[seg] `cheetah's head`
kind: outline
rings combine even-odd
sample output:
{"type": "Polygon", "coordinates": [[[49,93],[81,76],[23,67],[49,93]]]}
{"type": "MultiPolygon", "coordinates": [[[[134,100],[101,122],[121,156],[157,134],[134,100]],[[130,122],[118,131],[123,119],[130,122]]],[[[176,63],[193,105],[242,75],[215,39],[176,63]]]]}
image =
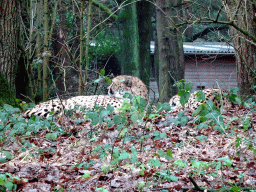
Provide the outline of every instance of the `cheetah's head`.
{"type": "Polygon", "coordinates": [[[170,105],[172,110],[174,110],[183,106],[180,104],[180,96],[176,95],[172,97],[169,102],[170,105]]]}
{"type": "Polygon", "coordinates": [[[124,98],[123,97],[126,92],[132,93],[131,94],[140,96],[145,99],[148,100],[148,90],[146,85],[137,77],[130,76],[124,75],[120,75],[122,76],[118,76],[113,79],[112,78],[112,83],[108,88],[108,93],[111,97],[112,96],[120,98],[124,98]]]}

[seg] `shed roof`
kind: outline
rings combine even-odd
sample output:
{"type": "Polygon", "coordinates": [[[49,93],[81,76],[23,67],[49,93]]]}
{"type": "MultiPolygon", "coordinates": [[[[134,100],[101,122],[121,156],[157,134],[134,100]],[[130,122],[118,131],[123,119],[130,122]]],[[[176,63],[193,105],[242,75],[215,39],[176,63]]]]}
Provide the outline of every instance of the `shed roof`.
{"type": "MultiPolygon", "coordinates": [[[[220,55],[234,55],[235,53],[235,52],[234,48],[230,45],[226,43],[220,42],[187,42],[183,43],[184,54],[187,55],[220,55]]],[[[154,41],[151,41],[150,44],[150,50],[151,54],[154,54],[155,45],[154,41]]]]}

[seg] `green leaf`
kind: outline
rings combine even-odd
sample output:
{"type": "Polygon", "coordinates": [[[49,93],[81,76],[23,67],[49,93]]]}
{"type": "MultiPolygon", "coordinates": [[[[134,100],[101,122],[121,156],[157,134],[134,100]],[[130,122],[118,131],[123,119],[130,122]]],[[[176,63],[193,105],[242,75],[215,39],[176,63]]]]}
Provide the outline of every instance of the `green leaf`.
{"type": "Polygon", "coordinates": [[[138,159],[136,155],[132,155],[130,159],[131,163],[135,163],[139,160],[138,159]]]}
{"type": "Polygon", "coordinates": [[[83,178],[87,178],[91,177],[90,174],[91,173],[85,173],[85,174],[80,177],[83,178]]]}
{"type": "Polygon", "coordinates": [[[121,130],[122,129],[124,125],[123,124],[119,124],[117,127],[117,130],[121,130]]]}
{"type": "Polygon", "coordinates": [[[207,128],[208,126],[208,125],[204,123],[200,123],[198,126],[198,130],[199,129],[207,128]]]}
{"type": "Polygon", "coordinates": [[[207,108],[212,110],[213,108],[214,110],[214,106],[215,106],[212,100],[208,100],[210,101],[206,102],[207,106],[207,108]]]}
{"type": "Polygon", "coordinates": [[[205,95],[202,91],[198,91],[195,95],[196,97],[196,101],[205,101],[205,95]]]}
{"type": "Polygon", "coordinates": [[[9,190],[16,190],[16,185],[11,182],[12,181],[8,181],[3,185],[9,190]]]}
{"type": "Polygon", "coordinates": [[[153,135],[156,141],[157,140],[161,139],[168,136],[167,135],[166,133],[160,133],[159,131],[155,131],[153,135]]]}
{"type": "Polygon", "coordinates": [[[112,122],[108,123],[108,128],[112,127],[114,123],[111,121],[112,122]]]}
{"type": "Polygon", "coordinates": [[[171,150],[167,149],[166,153],[167,153],[168,156],[172,157],[172,153],[173,154],[171,150]]]}
{"type": "Polygon", "coordinates": [[[106,82],[109,84],[111,84],[111,79],[109,77],[105,77],[106,82]]]}
{"type": "Polygon", "coordinates": [[[237,93],[239,90],[239,88],[238,87],[234,87],[230,89],[230,93],[233,94],[237,93]]]}
{"type": "Polygon", "coordinates": [[[133,113],[131,116],[131,119],[134,124],[138,119],[138,114],[137,113],[133,113]]]}
{"type": "Polygon", "coordinates": [[[180,122],[181,126],[185,126],[189,120],[190,119],[186,116],[182,117],[180,122]]]}
{"type": "Polygon", "coordinates": [[[164,103],[163,106],[164,110],[167,111],[171,111],[171,107],[169,103],[164,103]]]}
{"type": "Polygon", "coordinates": [[[105,145],[104,150],[107,151],[108,149],[112,149],[112,146],[110,144],[106,144],[108,145],[105,145]]]}
{"type": "Polygon", "coordinates": [[[187,103],[190,96],[190,93],[188,92],[184,92],[186,91],[182,90],[178,92],[178,95],[181,97],[180,100],[181,105],[183,106],[187,103]]]}
{"type": "Polygon", "coordinates": [[[185,84],[185,90],[188,92],[192,90],[192,87],[193,83],[191,82],[189,82],[185,84]]]}
{"type": "Polygon", "coordinates": [[[165,156],[165,152],[162,150],[158,150],[158,153],[160,156],[161,157],[165,156]]]}
{"type": "Polygon", "coordinates": [[[202,136],[197,136],[196,138],[201,141],[205,141],[209,138],[207,136],[201,135],[202,136]]]}
{"type": "Polygon", "coordinates": [[[197,115],[201,112],[202,108],[202,105],[198,105],[200,106],[192,113],[192,116],[196,116],[197,115]]]}
{"type": "Polygon", "coordinates": [[[129,129],[125,128],[121,131],[120,135],[121,137],[125,136],[125,134],[129,131],[127,130],[129,129]]]}
{"type": "Polygon", "coordinates": [[[100,137],[94,137],[96,138],[92,138],[91,137],[90,142],[92,142],[98,139],[100,137]]]}
{"type": "Polygon", "coordinates": [[[4,156],[5,154],[6,158],[10,160],[13,159],[13,156],[10,152],[4,151],[4,156]]]}
{"type": "Polygon", "coordinates": [[[243,126],[244,130],[248,130],[249,127],[250,129],[251,124],[250,120],[252,119],[247,117],[246,117],[244,118],[243,119],[243,126]]]}
{"type": "Polygon", "coordinates": [[[126,123],[127,119],[126,115],[125,117],[124,115],[122,118],[122,124],[126,123]]]}
{"type": "Polygon", "coordinates": [[[218,130],[220,133],[224,133],[224,129],[221,127],[217,125],[213,127],[214,130],[218,130]]]}
{"type": "Polygon", "coordinates": [[[238,99],[236,98],[240,99],[236,96],[238,95],[232,94],[230,94],[229,99],[231,102],[234,102],[238,99]]]}
{"type": "Polygon", "coordinates": [[[106,110],[107,108],[107,112],[108,110],[111,114],[114,110],[114,107],[108,104],[106,110]]]}
{"type": "Polygon", "coordinates": [[[123,152],[120,154],[119,160],[123,160],[129,158],[130,154],[125,151],[121,151],[123,152]]]}
{"type": "Polygon", "coordinates": [[[137,155],[138,153],[135,147],[133,146],[131,146],[131,151],[133,155],[137,155]]]}
{"type": "Polygon", "coordinates": [[[0,163],[6,163],[8,161],[6,159],[1,157],[0,159],[0,163]]]}
{"type": "Polygon", "coordinates": [[[100,73],[103,77],[105,74],[105,69],[101,69],[100,72],[100,73]]]}
{"type": "Polygon", "coordinates": [[[159,159],[148,159],[150,166],[155,167],[162,167],[166,165],[160,163],[159,159]]]}
{"type": "Polygon", "coordinates": [[[56,133],[48,133],[46,134],[46,138],[50,140],[54,140],[55,141],[57,139],[58,133],[54,132],[56,133]]]}
{"type": "Polygon", "coordinates": [[[178,178],[176,176],[172,175],[168,175],[164,178],[166,178],[168,182],[173,182],[171,181],[177,182],[178,180],[178,178]]]}
{"type": "Polygon", "coordinates": [[[88,116],[91,120],[97,117],[98,117],[98,112],[88,112],[87,114],[88,116]]]}
{"type": "Polygon", "coordinates": [[[99,123],[100,119],[97,115],[96,118],[95,116],[92,120],[92,125],[97,125],[99,123]]]}
{"type": "Polygon", "coordinates": [[[235,146],[237,149],[242,143],[241,138],[237,137],[235,143],[236,143],[235,146]]]}
{"type": "Polygon", "coordinates": [[[145,172],[142,170],[140,170],[139,173],[139,175],[144,176],[145,172]]]}
{"type": "Polygon", "coordinates": [[[232,161],[230,159],[226,158],[219,158],[216,160],[221,161],[224,163],[222,164],[228,166],[226,167],[231,167],[232,163],[232,161]]]}
{"type": "Polygon", "coordinates": [[[94,80],[94,83],[98,83],[104,78],[100,77],[98,79],[94,80]]]}
{"type": "Polygon", "coordinates": [[[117,125],[121,123],[121,117],[116,115],[116,116],[113,117],[113,121],[115,125],[117,125]]]}
{"type": "Polygon", "coordinates": [[[107,110],[102,110],[100,113],[100,117],[102,118],[108,115],[109,115],[110,112],[107,110]]]}
{"type": "Polygon", "coordinates": [[[234,192],[238,192],[242,190],[238,187],[236,186],[234,186],[230,188],[230,191],[234,192]]]}

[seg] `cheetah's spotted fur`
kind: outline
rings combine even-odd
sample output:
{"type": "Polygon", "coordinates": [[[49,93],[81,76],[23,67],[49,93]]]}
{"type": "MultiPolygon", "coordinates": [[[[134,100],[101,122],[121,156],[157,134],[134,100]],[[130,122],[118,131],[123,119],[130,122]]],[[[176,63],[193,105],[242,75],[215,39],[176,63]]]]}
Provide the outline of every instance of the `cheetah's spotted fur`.
{"type": "MultiPolygon", "coordinates": [[[[205,94],[205,101],[197,101],[196,98],[196,93],[199,91],[196,91],[190,95],[190,97],[188,101],[185,105],[184,107],[192,110],[196,110],[200,104],[205,103],[210,100],[212,100],[215,105],[217,109],[221,109],[221,107],[222,105],[224,109],[227,108],[231,107],[231,103],[225,94],[227,91],[220,89],[206,89],[201,91],[205,94]]],[[[180,103],[180,96],[176,95],[170,99],[170,102],[169,102],[172,107],[176,109],[182,108],[182,106],[180,103]]]]}
{"type": "Polygon", "coordinates": [[[22,117],[29,118],[33,115],[39,116],[48,117],[51,111],[57,114],[63,113],[64,109],[73,109],[77,106],[83,106],[85,110],[90,108],[94,108],[95,104],[101,106],[106,107],[108,104],[112,106],[116,109],[121,107],[124,100],[123,96],[125,92],[129,92],[134,95],[138,95],[147,100],[148,98],[148,91],[146,86],[139,78],[125,75],[120,75],[122,76],[118,76],[112,80],[112,83],[109,87],[109,95],[78,96],[65,100],[55,99],[47,101],[43,103],[37,105],[30,110],[26,111],[22,117]]]}

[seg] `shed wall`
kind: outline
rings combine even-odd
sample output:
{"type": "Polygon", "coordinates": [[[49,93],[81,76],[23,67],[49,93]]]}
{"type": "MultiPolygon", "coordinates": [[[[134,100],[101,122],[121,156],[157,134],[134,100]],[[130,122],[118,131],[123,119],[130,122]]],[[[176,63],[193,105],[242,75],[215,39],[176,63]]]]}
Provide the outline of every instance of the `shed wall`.
{"type": "Polygon", "coordinates": [[[219,84],[221,88],[228,90],[233,87],[238,85],[237,84],[237,77],[236,70],[235,57],[233,56],[206,56],[198,57],[188,56],[188,54],[185,58],[185,79],[190,81],[193,82],[193,91],[198,90],[201,88],[217,88],[219,84]],[[218,84],[216,82],[217,80],[218,84]]]}

